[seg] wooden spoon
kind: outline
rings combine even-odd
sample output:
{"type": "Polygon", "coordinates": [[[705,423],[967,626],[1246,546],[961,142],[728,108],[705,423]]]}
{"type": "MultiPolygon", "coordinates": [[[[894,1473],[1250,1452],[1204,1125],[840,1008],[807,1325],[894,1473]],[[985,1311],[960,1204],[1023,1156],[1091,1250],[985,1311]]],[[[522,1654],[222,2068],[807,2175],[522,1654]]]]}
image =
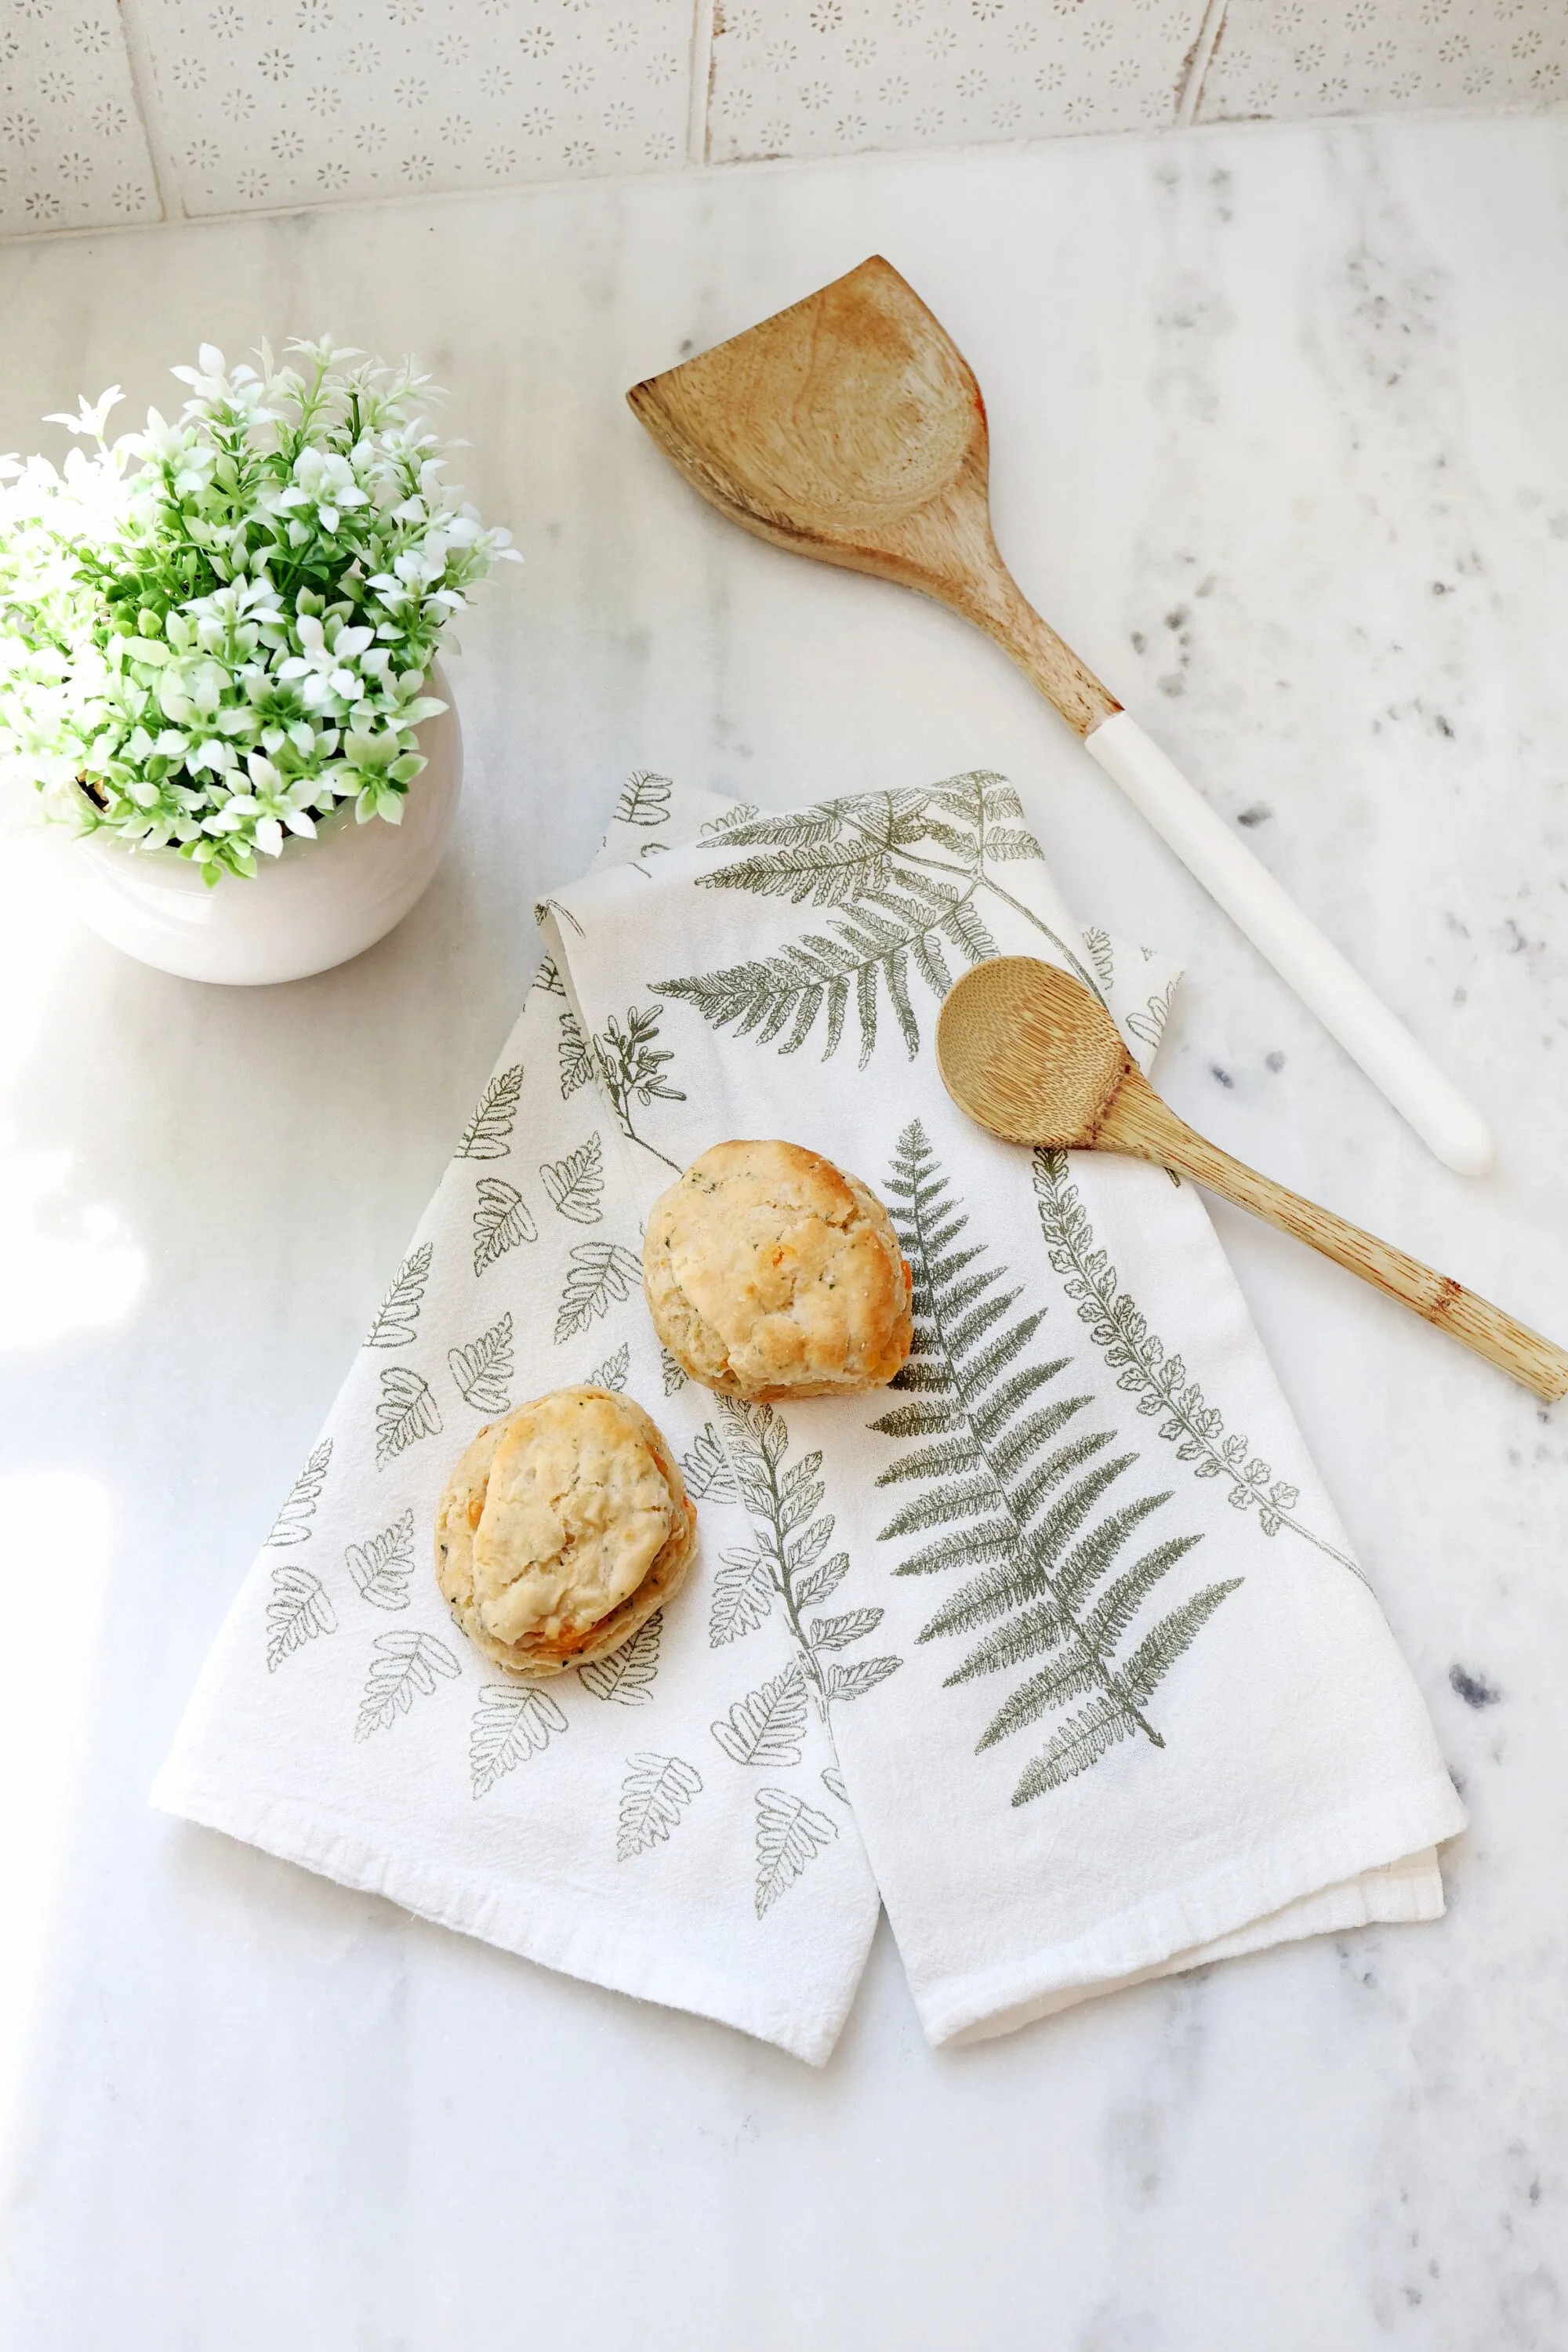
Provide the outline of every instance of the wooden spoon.
{"type": "Polygon", "coordinates": [[[1005,1139],[1050,1148],[1106,1150],[1151,1160],[1184,1174],[1306,1243],[1436,1325],[1551,1402],[1568,1394],[1568,1353],[1455,1282],[1244,1165],[1197,1134],[1167,1107],[1133,1064],[1115,1024],[1093,995],[1070,975],[1033,958],[1003,956],[974,967],[953,986],[943,1003],[937,1028],[937,1055],[943,1081],[954,1099],[976,1121],[1005,1139]]]}
{"type": "Polygon", "coordinates": [[[1472,1174],[1489,1166],[1493,1148],[1484,1122],[1405,1028],[1084,663],[1027,604],[995,548],[988,504],[988,437],[984,403],[971,369],[938,321],[888,261],[873,257],[845,277],[741,335],[631,389],[633,411],[668,457],[704,497],[741,527],[781,547],[921,590],[965,615],[1006,650],[1190,869],[1447,1165],[1472,1174]]]}

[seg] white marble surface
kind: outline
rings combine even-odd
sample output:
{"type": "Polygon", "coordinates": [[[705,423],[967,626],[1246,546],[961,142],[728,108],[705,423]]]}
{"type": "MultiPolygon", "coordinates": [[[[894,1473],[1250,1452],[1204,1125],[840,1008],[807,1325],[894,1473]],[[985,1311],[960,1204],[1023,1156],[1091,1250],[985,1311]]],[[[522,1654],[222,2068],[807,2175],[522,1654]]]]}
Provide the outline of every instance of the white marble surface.
{"type": "Polygon", "coordinates": [[[145,1810],[144,1795],[210,1636],[397,1257],[531,967],[535,891],[583,866],[623,770],[643,763],[769,801],[988,762],[1016,776],[1068,893],[1086,912],[1192,956],[1165,1087],[1218,1139],[1427,1255],[1560,1335],[1568,1331],[1568,701],[1561,645],[1568,613],[1568,122],[1552,120],[1260,131],[554,191],[143,233],[0,253],[0,447],[33,445],[36,416],[113,377],[145,402],[195,343],[321,328],[395,353],[413,344],[449,384],[482,504],[516,526],[530,561],[489,593],[455,666],[469,756],[458,843],[429,897],[394,937],[344,971],[276,992],[211,992],[129,966],[71,926],[37,842],[9,811],[0,875],[5,1632],[0,1678],[7,1921],[0,1958],[0,2097],[6,2190],[0,2339],[32,2352],[436,2352],[479,2342],[668,2352],[875,2347],[895,2352],[1372,2352],[1549,2351],[1568,2336],[1563,1731],[1568,1423],[1340,1275],[1229,1214],[1222,1226],[1291,1397],[1426,1690],[1474,1826],[1447,1855],[1448,1920],[1295,1948],[1121,1996],[965,2054],[925,2050],[885,1935],[841,2050],[822,2075],[731,2034],[533,1969],[145,1810]],[[1000,533],[1023,581],[1482,1103],[1500,1140],[1499,1172],[1477,1183],[1439,1169],[1224,924],[994,651],[933,607],[755,545],[695,503],[621,407],[624,385],[838,272],[878,247],[907,271],[964,343],[989,394],[1000,533]]]}

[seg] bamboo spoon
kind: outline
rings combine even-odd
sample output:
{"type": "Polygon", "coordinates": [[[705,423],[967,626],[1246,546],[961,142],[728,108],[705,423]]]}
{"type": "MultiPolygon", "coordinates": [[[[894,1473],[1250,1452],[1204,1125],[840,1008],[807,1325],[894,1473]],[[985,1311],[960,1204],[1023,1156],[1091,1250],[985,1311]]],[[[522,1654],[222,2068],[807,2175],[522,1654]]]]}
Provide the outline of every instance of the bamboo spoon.
{"type": "Polygon", "coordinates": [[[741,527],[781,547],[921,590],[973,621],[1008,653],[1184,862],[1444,1162],[1460,1172],[1479,1173],[1490,1164],[1493,1148],[1484,1122],[1411,1035],[1081,660],[1027,604],[996,551],[988,506],[988,435],[977,381],[944,330],[889,262],[875,257],[805,300],[629,392],[631,407],[666,455],[705,498],[741,527]]]}
{"type": "Polygon", "coordinates": [[[1568,1394],[1568,1353],[1447,1277],[1244,1165],[1195,1133],[1165,1105],[1133,1064],[1118,1030],[1096,998],[1073,977],[1032,957],[1001,957],[978,965],[958,981],[944,1000],[937,1028],[937,1059],[946,1088],[969,1117],[1006,1140],[1051,1148],[1106,1150],[1151,1160],[1186,1175],[1307,1244],[1436,1325],[1551,1402],[1568,1394]]]}

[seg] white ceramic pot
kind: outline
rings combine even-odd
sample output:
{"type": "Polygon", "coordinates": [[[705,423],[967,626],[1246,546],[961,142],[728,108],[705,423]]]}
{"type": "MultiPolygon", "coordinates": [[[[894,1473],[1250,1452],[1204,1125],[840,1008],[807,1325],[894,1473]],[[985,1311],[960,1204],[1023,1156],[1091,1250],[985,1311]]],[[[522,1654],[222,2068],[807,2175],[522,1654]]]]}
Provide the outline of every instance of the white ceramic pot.
{"type": "Polygon", "coordinates": [[[462,783],[461,731],[444,671],[435,664],[428,683],[449,707],[418,730],[418,743],[428,762],[407,791],[401,824],[356,822],[350,803],[334,812],[313,841],[289,836],[278,860],[260,859],[254,880],[226,876],[215,887],[205,885],[195,866],[169,850],[139,851],[103,830],[62,845],[79,914],[98,935],[139,961],[181,977],[250,986],[300,979],[345,962],[382,939],[412,908],[433,877],[448,841],[462,783]]]}

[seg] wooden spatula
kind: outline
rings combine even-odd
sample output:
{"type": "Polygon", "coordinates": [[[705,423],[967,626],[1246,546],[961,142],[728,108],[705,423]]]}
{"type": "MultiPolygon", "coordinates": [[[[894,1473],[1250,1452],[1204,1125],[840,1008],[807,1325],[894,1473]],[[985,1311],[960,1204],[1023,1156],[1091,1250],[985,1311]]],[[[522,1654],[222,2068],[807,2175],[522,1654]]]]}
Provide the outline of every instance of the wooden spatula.
{"type": "Polygon", "coordinates": [[[1202,1138],[1168,1108],[1134,1065],[1115,1025],[1095,997],[1070,975],[1031,957],[1001,957],[981,964],[961,978],[945,998],[937,1025],[937,1057],[947,1090],[973,1118],[1005,1139],[1050,1148],[1105,1150],[1151,1160],[1177,1171],[1300,1239],[1439,1327],[1550,1402],[1568,1394],[1568,1353],[1461,1286],[1247,1166],[1202,1138]]]}
{"type": "Polygon", "coordinates": [[[963,614],[1005,648],[1213,896],[1447,1165],[1470,1174],[1489,1166],[1493,1148],[1484,1122],[1405,1028],[1086,666],[1026,601],[994,546],[988,504],[988,436],[983,400],[973,373],[943,329],[890,264],[875,257],[840,279],[731,340],[633,388],[627,399],[652,437],[704,497],[745,530],[792,551],[917,588],[963,614]]]}

